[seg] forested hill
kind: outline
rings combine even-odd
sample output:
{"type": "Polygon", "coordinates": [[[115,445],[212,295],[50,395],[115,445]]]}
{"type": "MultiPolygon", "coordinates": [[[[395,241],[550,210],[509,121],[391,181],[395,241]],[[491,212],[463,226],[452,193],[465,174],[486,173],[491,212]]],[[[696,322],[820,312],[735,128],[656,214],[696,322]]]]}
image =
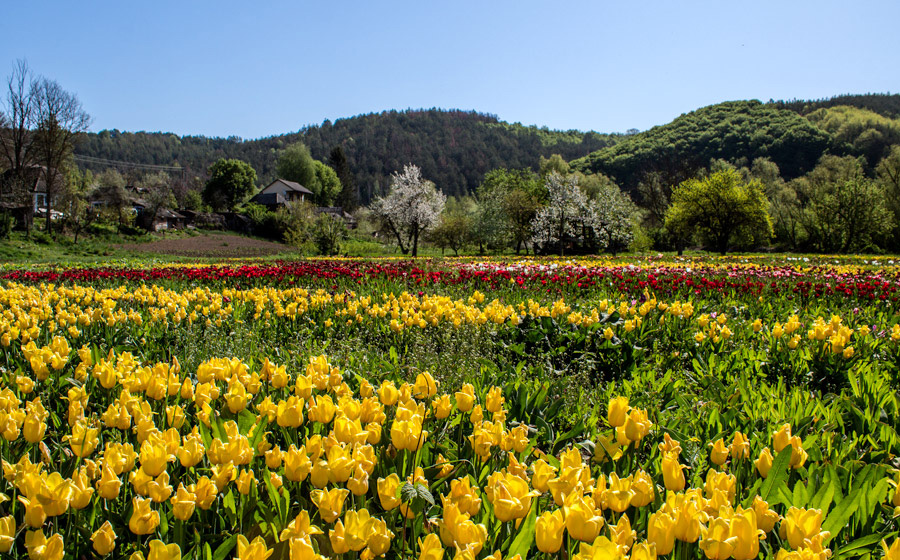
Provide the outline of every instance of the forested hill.
{"type": "Polygon", "coordinates": [[[298,132],[255,140],[243,140],[239,138],[209,138],[201,136],[179,136],[170,133],[124,132],[106,130],[88,135],[76,150],[77,155],[146,164],[177,165],[189,169],[189,175],[203,177],[210,164],[223,157],[243,159],[254,167],[262,183],[274,179],[277,152],[293,142],[302,141],[309,147],[314,158],[325,162],[334,146],[342,145],[364,204],[385,191],[391,174],[407,163],[415,163],[445,194],[456,196],[471,193],[480,183],[485,173],[496,168],[536,168],[540,158],[558,153],[568,160],[578,158],[615,143],[623,136],[572,131],[562,132],[501,122],[496,116],[470,111],[429,109],[425,110],[389,111],[347,118],[304,128],[298,132]]]}
{"type": "Polygon", "coordinates": [[[613,146],[605,148],[572,162],[573,168],[590,173],[602,173],[612,177],[626,190],[633,193],[640,182],[653,173],[658,174],[664,183],[675,184],[694,175],[700,170],[709,166],[711,159],[721,159],[748,164],[756,158],[765,157],[776,163],[785,178],[793,178],[811,170],[833,142],[830,135],[796,112],[780,108],[774,104],[764,104],[758,101],[734,101],[708,106],[680,116],[671,122],[631,136],[613,146]]]}

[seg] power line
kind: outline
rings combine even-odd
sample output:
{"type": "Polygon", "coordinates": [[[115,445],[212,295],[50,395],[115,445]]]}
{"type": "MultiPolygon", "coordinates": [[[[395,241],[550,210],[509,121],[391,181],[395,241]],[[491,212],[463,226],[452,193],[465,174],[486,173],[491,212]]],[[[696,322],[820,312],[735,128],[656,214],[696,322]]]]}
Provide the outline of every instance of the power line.
{"type": "Polygon", "coordinates": [[[176,171],[184,174],[185,168],[178,166],[172,166],[149,164],[144,164],[124,161],[104,159],[91,156],[77,155],[73,155],[74,159],[83,163],[104,165],[112,167],[122,167],[140,169],[172,171],[176,171]]]}

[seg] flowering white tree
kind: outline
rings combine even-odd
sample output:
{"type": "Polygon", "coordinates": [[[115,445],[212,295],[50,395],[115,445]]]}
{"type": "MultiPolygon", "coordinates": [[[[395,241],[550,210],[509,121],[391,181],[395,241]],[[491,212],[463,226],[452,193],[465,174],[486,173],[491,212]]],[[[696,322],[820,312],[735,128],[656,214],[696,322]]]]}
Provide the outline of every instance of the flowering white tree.
{"type": "Polygon", "coordinates": [[[638,210],[631,198],[612,182],[607,182],[601,186],[590,203],[594,219],[593,229],[605,248],[615,254],[627,248],[632,242],[634,235],[634,223],[638,210]]]}
{"type": "Polygon", "coordinates": [[[549,192],[548,205],[539,210],[532,223],[533,236],[531,242],[545,252],[556,245],[563,254],[566,240],[583,237],[584,227],[590,227],[593,223],[593,215],[586,196],[580,188],[575,175],[563,176],[554,170],[547,175],[545,185],[549,192]]]}
{"type": "Polygon", "coordinates": [[[567,242],[579,243],[582,249],[589,249],[597,251],[610,247],[617,251],[628,245],[632,237],[632,219],[636,209],[629,197],[613,184],[601,186],[593,199],[589,199],[579,185],[577,174],[563,176],[556,172],[552,172],[547,176],[545,185],[549,192],[549,201],[547,206],[539,210],[532,224],[532,242],[544,252],[556,249],[563,255],[567,242]]]}
{"type": "Polygon", "coordinates": [[[420,234],[438,221],[446,200],[446,196],[436,190],[434,183],[423,178],[419,166],[405,165],[403,171],[392,175],[391,189],[387,196],[378,199],[370,206],[373,213],[396,238],[402,253],[406,254],[411,250],[412,256],[416,256],[420,234]]]}

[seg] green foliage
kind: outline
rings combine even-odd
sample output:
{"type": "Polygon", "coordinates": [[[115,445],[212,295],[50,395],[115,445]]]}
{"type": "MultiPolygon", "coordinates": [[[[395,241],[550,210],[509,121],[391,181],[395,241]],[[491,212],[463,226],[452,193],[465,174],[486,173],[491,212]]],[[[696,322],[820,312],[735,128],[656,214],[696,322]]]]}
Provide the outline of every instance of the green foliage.
{"type": "Polygon", "coordinates": [[[892,119],[900,118],[900,94],[864,94],[860,95],[846,94],[818,100],[770,101],[770,104],[805,115],[820,109],[838,106],[850,106],[874,112],[892,119]]]}
{"type": "Polygon", "coordinates": [[[311,238],[317,249],[319,254],[327,256],[335,255],[341,252],[341,243],[347,236],[347,229],[342,219],[333,216],[326,213],[320,213],[311,227],[311,238]]]}
{"type": "Polygon", "coordinates": [[[878,246],[892,226],[892,215],[888,208],[884,192],[878,183],[864,176],[861,160],[850,157],[825,156],[817,167],[801,181],[796,184],[797,194],[804,209],[801,219],[812,247],[821,252],[853,252],[877,250],[878,246]]]}
{"type": "Polygon", "coordinates": [[[797,114],[755,101],[738,101],[712,105],[678,117],[672,122],[629,137],[615,145],[593,153],[586,157],[569,163],[576,170],[604,173],[611,176],[628,192],[634,191],[646,174],[654,172],[662,174],[663,182],[676,184],[695,175],[712,160],[719,158],[732,162],[744,157],[748,162],[758,157],[767,157],[777,165],[786,178],[796,177],[813,168],[816,162],[831,141],[828,135],[797,114]]]}
{"type": "Polygon", "coordinates": [[[0,210],[0,239],[9,239],[15,223],[14,217],[5,211],[0,210]]]}
{"type": "Polygon", "coordinates": [[[341,184],[335,171],[327,165],[317,160],[315,164],[316,181],[312,189],[317,202],[321,206],[332,206],[335,201],[341,192],[341,184]]]}
{"type": "Polygon", "coordinates": [[[833,107],[818,109],[807,115],[808,119],[818,127],[829,132],[832,136],[836,152],[865,157],[870,166],[876,165],[893,144],[900,144],[900,120],[888,118],[872,111],[846,106],[833,107]]]}
{"type": "Polygon", "coordinates": [[[450,198],[446,202],[438,224],[428,234],[428,239],[443,251],[447,248],[452,249],[455,255],[469,242],[473,229],[475,218],[478,214],[478,204],[470,196],[463,199],[450,198]]]}
{"type": "Polygon", "coordinates": [[[311,155],[308,147],[303,142],[294,142],[279,153],[276,166],[276,170],[278,178],[296,182],[316,193],[317,175],[317,165],[311,155]]]}
{"type": "MultiPolygon", "coordinates": [[[[523,246],[527,249],[527,242],[531,236],[531,224],[542,202],[546,201],[547,193],[540,176],[527,169],[518,170],[496,169],[487,173],[478,191],[480,206],[475,226],[475,237],[481,244],[496,248],[500,247],[513,246],[517,254],[523,246]]],[[[566,163],[558,156],[553,156],[548,161],[566,163]]]]}
{"type": "Polygon", "coordinates": [[[220,159],[209,168],[209,178],[203,190],[203,197],[204,203],[218,210],[231,210],[245,198],[253,193],[257,179],[256,171],[246,162],[235,159],[220,159]]]}
{"type": "Polygon", "coordinates": [[[724,255],[732,243],[766,242],[772,236],[772,223],[767,211],[767,203],[761,184],[757,181],[745,182],[734,168],[713,173],[704,179],[691,179],[678,185],[672,193],[672,203],[666,215],[666,228],[683,235],[696,232],[717,251],[724,255]]]}
{"type": "Polygon", "coordinates": [[[336,145],[329,154],[329,159],[328,163],[335,172],[341,185],[341,190],[339,198],[339,204],[346,212],[353,212],[359,205],[357,188],[345,154],[341,145],[336,145]]]}

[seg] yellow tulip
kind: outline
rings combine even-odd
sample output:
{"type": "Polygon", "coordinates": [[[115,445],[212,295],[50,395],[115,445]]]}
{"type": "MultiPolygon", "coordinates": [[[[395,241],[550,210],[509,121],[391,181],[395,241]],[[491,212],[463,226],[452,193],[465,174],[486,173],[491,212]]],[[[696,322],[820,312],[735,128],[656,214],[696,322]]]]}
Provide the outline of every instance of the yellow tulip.
{"type": "Polygon", "coordinates": [[[818,509],[807,509],[792,507],[789,509],[781,523],[779,532],[782,539],[787,539],[792,549],[796,549],[808,546],[810,542],[813,538],[821,533],[830,537],[830,533],[821,531],[821,526],[823,519],[823,512],[818,509]]]}
{"type": "Polygon", "coordinates": [[[318,560],[322,557],[315,553],[311,543],[309,536],[291,538],[289,542],[289,560],[318,560]]]}
{"type": "Polygon", "coordinates": [[[238,535],[237,548],[237,555],[234,560],[265,560],[275,552],[267,547],[264,539],[258,535],[251,543],[244,535],[238,535]]]}
{"type": "Polygon", "coordinates": [[[626,421],[629,408],[629,402],[627,397],[619,396],[610,400],[608,406],[608,422],[611,427],[617,427],[624,426],[626,421]]]}
{"type": "Polygon", "coordinates": [[[15,541],[16,525],[14,518],[10,515],[0,518],[0,552],[6,553],[10,550],[15,541]]]}
{"type": "Polygon", "coordinates": [[[489,480],[488,486],[492,492],[489,497],[494,507],[494,514],[500,521],[505,522],[523,518],[527,515],[530,509],[532,497],[539,494],[530,490],[527,480],[511,474],[496,473],[492,476],[494,483],[489,480]]]}
{"type": "Polygon", "coordinates": [[[895,539],[890,548],[883,539],[881,542],[881,544],[884,551],[884,560],[900,560],[900,539],[895,539]]]}
{"type": "Polygon", "coordinates": [[[437,383],[428,371],[418,374],[412,392],[414,398],[422,400],[435,396],[437,392],[437,383]]]}
{"type": "Polygon", "coordinates": [[[304,399],[295,396],[291,396],[286,400],[282,400],[278,402],[275,414],[278,425],[283,427],[298,428],[303,422],[303,408],[305,405],[304,399]]]}
{"type": "Polygon", "coordinates": [[[456,504],[461,512],[473,516],[479,512],[481,504],[481,499],[478,494],[478,487],[472,487],[468,477],[461,477],[450,482],[450,492],[447,496],[442,495],[442,500],[448,501],[456,504]]]}
{"type": "Polygon", "coordinates": [[[455,393],[456,403],[457,408],[462,412],[467,412],[471,411],[475,403],[474,387],[471,384],[467,383],[462,386],[461,391],[455,393]]]}
{"type": "Polygon", "coordinates": [[[555,477],[557,469],[542,459],[538,459],[532,466],[534,471],[532,478],[532,485],[534,489],[542,493],[548,492],[550,490],[548,482],[555,477]]]}
{"type": "Polygon", "coordinates": [[[329,539],[332,547],[332,551],[336,554],[343,554],[349,552],[350,549],[346,541],[345,533],[345,529],[342,521],[338,520],[333,529],[329,533],[329,539]]]}
{"type": "Polygon", "coordinates": [[[699,545],[708,559],[713,560],[725,560],[730,558],[738,541],[738,537],[730,535],[730,526],[727,520],[723,518],[715,518],[710,522],[709,527],[703,530],[699,545]]]}
{"type": "Polygon", "coordinates": [[[236,483],[236,486],[240,494],[245,495],[249,495],[250,491],[256,486],[257,481],[252,468],[247,470],[242,470],[238,476],[236,483]]]}
{"type": "Polygon", "coordinates": [[[171,500],[173,514],[178,519],[184,521],[191,517],[196,507],[196,495],[188,491],[182,483],[179,486],[175,496],[171,500]]]}
{"type": "Polygon", "coordinates": [[[289,481],[299,482],[305,479],[310,473],[312,469],[312,463],[305,446],[298,449],[293,443],[288,451],[283,455],[284,460],[285,476],[289,481]]]}
{"type": "Polygon", "coordinates": [[[765,533],[757,527],[757,516],[754,509],[745,509],[738,507],[730,522],[730,536],[738,538],[731,555],[736,560],[751,560],[757,557],[759,553],[759,540],[765,538],[765,533]]]}
{"type": "Polygon", "coordinates": [[[754,497],[753,508],[756,513],[759,528],[766,533],[768,533],[772,531],[775,525],[781,518],[776,512],[770,509],[768,503],[759,496],[758,495],[754,497]]]}
{"type": "Polygon", "coordinates": [[[208,477],[204,476],[199,479],[197,483],[190,486],[187,490],[196,495],[196,505],[203,510],[209,510],[217,496],[218,490],[215,484],[208,477]]]}
{"type": "Polygon", "coordinates": [[[634,473],[631,485],[632,497],[629,505],[636,507],[642,507],[651,503],[655,497],[655,485],[649,475],[649,474],[640,469],[634,473]]]}
{"type": "Polygon", "coordinates": [[[392,406],[397,403],[399,397],[399,393],[396,387],[392,382],[385,380],[377,391],[381,403],[386,406],[392,406]]]}
{"type": "Polygon", "coordinates": [[[617,545],[605,537],[599,536],[590,545],[584,542],[580,543],[578,552],[574,555],[573,560],[623,560],[624,556],[617,545]]]}
{"type": "Polygon", "coordinates": [[[785,424],[773,434],[773,446],[776,454],[777,454],[788,445],[790,445],[791,433],[791,427],[789,424],[785,424]]]}
{"type": "Polygon", "coordinates": [[[93,548],[100,556],[104,556],[112,552],[115,546],[116,535],[110,522],[107,520],[99,529],[92,534],[91,539],[93,546],[93,548]]]}
{"type": "Polygon", "coordinates": [[[135,497],[132,501],[132,506],[133,512],[129,520],[129,528],[131,532],[137,535],[146,535],[154,532],[159,524],[159,513],[150,509],[151,500],[135,497]]]}
{"type": "Polygon", "coordinates": [[[84,458],[89,457],[93,452],[99,442],[99,428],[86,425],[83,421],[78,421],[72,428],[71,434],[66,436],[73,454],[77,457],[84,458]]]}
{"type": "Polygon", "coordinates": [[[30,558],[40,560],[62,560],[65,552],[63,538],[59,533],[52,535],[50,539],[46,538],[42,530],[35,531],[27,531],[25,539],[25,544],[30,558]]]}
{"type": "Polygon", "coordinates": [[[495,413],[500,411],[506,399],[502,395],[502,390],[498,387],[495,386],[490,388],[485,400],[485,407],[490,413],[495,413]]]}
{"type": "Polygon", "coordinates": [[[436,419],[443,419],[447,418],[452,410],[452,404],[448,395],[443,395],[432,400],[432,406],[434,413],[436,419]]]}
{"type": "Polygon", "coordinates": [[[680,491],[684,489],[686,482],[683,470],[685,467],[679,463],[678,456],[673,452],[663,453],[662,460],[662,464],[661,469],[663,474],[665,489],[673,491],[680,491]]]}
{"type": "Polygon", "coordinates": [[[319,509],[320,516],[328,523],[332,523],[340,516],[345,499],[350,492],[346,489],[335,488],[327,491],[321,490],[314,490],[311,495],[313,501],[319,509]]]}
{"type": "Polygon", "coordinates": [[[725,463],[730,453],[730,449],[724,444],[724,440],[721,438],[712,443],[712,449],[710,455],[710,459],[713,464],[720,466],[725,463]]]}
{"type": "MultiPolygon", "coordinates": [[[[375,556],[383,556],[390,548],[391,541],[395,534],[388,529],[385,520],[374,518],[371,523],[371,527],[367,541],[367,551],[375,556]]],[[[361,558],[366,555],[366,551],[363,551],[361,558]]]]}
{"type": "Polygon", "coordinates": [[[634,491],[631,486],[632,481],[631,477],[621,478],[614,472],[609,475],[609,488],[603,493],[603,498],[608,507],[614,511],[619,513],[623,512],[629,507],[634,496],[634,491]]]}
{"type": "Polygon", "coordinates": [[[610,525],[610,539],[621,548],[625,550],[629,550],[633,544],[636,537],[636,531],[633,530],[629,519],[627,515],[623,513],[616,525],[610,525]]]}
{"type": "Polygon", "coordinates": [[[657,550],[655,544],[646,542],[641,542],[634,546],[631,552],[630,560],[657,560],[657,550]]]}
{"type": "Polygon", "coordinates": [[[418,560],[442,560],[444,555],[444,551],[439,538],[436,534],[430,532],[424,539],[420,538],[418,540],[418,544],[420,552],[419,555],[418,560]]]}
{"type": "Polygon", "coordinates": [[[19,496],[18,499],[25,507],[25,511],[24,520],[27,525],[32,528],[40,528],[45,522],[47,518],[46,512],[37,499],[29,500],[23,496],[19,496]]]}
{"type": "Polygon", "coordinates": [[[750,442],[744,434],[740,432],[735,432],[731,446],[731,451],[732,459],[736,460],[743,459],[749,459],[750,455],[750,442]]]}
{"type": "Polygon", "coordinates": [[[147,560],[181,560],[182,555],[179,545],[175,544],[166,544],[159,540],[153,540],[149,542],[150,549],[147,560]]]}
{"type": "Polygon", "coordinates": [[[760,475],[764,478],[766,478],[773,464],[774,458],[767,446],[761,452],[758,459],[755,462],[755,466],[760,475]]]}
{"type": "Polygon", "coordinates": [[[354,496],[362,496],[367,493],[369,485],[369,475],[361,465],[358,465],[354,471],[353,475],[347,482],[347,487],[354,496]]]}
{"type": "Polygon", "coordinates": [[[565,520],[566,529],[571,537],[582,542],[590,542],[594,541],[603,525],[604,521],[603,517],[595,510],[593,501],[585,498],[574,495],[567,499],[563,508],[565,520]]]}
{"type": "Polygon", "coordinates": [[[561,548],[565,529],[565,520],[563,510],[558,509],[551,512],[545,512],[536,520],[535,531],[536,544],[539,550],[544,553],[552,554],[557,552],[561,548]]]}

